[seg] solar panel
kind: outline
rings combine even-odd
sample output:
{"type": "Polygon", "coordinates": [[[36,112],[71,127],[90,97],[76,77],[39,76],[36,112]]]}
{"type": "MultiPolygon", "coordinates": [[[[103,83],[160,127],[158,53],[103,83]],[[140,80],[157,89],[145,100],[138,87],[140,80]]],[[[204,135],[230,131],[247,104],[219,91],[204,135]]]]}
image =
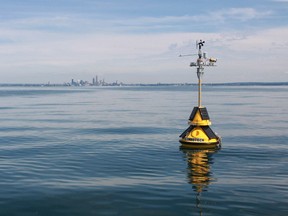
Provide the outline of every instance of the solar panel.
{"type": "Polygon", "coordinates": [[[192,131],[195,126],[191,125],[178,137],[184,138],[188,132],[192,131]]]}
{"type": "Polygon", "coordinates": [[[209,126],[202,126],[202,128],[206,134],[209,138],[210,139],[217,139],[218,137],[216,135],[209,126]]]}
{"type": "Polygon", "coordinates": [[[207,109],[205,107],[203,108],[199,108],[202,119],[203,120],[210,120],[207,109]]]}
{"type": "Polygon", "coordinates": [[[194,116],[195,116],[198,109],[198,107],[194,107],[189,118],[190,121],[191,119],[191,122],[194,118],[194,116]]]}

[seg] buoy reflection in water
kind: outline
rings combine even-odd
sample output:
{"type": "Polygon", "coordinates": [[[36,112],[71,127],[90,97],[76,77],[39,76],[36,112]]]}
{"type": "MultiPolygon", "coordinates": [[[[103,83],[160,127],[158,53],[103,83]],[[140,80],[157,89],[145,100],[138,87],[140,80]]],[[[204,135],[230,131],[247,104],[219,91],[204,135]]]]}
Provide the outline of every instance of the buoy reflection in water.
{"type": "Polygon", "coordinates": [[[193,188],[193,189],[196,193],[196,206],[199,211],[200,215],[202,215],[203,211],[201,204],[201,193],[208,190],[208,186],[214,181],[217,179],[213,176],[213,172],[211,170],[213,162],[214,164],[213,158],[213,154],[217,152],[219,149],[194,150],[182,149],[180,150],[185,154],[185,155],[187,162],[188,167],[187,168],[187,179],[189,184],[192,184],[193,188]]]}

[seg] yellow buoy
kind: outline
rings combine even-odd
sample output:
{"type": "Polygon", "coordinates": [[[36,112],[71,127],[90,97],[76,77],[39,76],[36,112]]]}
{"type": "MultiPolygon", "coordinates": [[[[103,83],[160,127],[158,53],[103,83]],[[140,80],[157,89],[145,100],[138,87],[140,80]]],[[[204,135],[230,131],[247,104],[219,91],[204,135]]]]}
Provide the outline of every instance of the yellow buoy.
{"type": "Polygon", "coordinates": [[[198,57],[197,61],[190,64],[191,68],[193,66],[197,67],[198,87],[198,106],[193,108],[192,112],[189,118],[189,126],[180,136],[179,142],[183,145],[180,147],[187,148],[214,148],[221,145],[221,138],[210,128],[211,122],[207,109],[201,105],[202,99],[202,77],[204,73],[204,66],[215,66],[214,63],[218,60],[214,58],[206,58],[206,53],[203,58],[201,47],[204,46],[205,41],[200,40],[200,42],[196,42],[198,49],[198,57]]]}

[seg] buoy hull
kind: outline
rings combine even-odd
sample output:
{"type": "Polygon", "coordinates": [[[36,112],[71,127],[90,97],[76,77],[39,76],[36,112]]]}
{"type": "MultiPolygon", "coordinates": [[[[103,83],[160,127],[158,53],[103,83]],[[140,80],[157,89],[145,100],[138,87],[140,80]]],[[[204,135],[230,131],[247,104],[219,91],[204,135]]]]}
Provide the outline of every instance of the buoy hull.
{"type": "Polygon", "coordinates": [[[182,138],[178,140],[181,144],[181,148],[198,149],[212,149],[219,148],[221,145],[221,138],[219,138],[215,141],[207,142],[201,142],[193,141],[189,139],[183,138],[182,138]]]}
{"type": "Polygon", "coordinates": [[[220,145],[221,143],[221,138],[210,128],[211,122],[208,113],[207,109],[204,107],[194,107],[190,116],[189,120],[189,124],[190,126],[180,135],[180,139],[179,141],[182,145],[183,147],[188,148],[200,148],[204,149],[210,148],[214,148],[220,145]]]}

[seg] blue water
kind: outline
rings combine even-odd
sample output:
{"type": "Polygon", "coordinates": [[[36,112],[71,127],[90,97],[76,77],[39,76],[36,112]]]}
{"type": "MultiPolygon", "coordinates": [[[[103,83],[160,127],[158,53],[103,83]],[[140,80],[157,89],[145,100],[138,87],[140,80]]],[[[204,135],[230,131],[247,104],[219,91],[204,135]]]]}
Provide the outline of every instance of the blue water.
{"type": "Polygon", "coordinates": [[[189,86],[172,86],[168,87],[117,87],[113,88],[77,87],[0,87],[0,216],[31,215],[49,216],[78,215],[138,215],[207,215],[234,215],[269,215],[288,216],[288,108],[288,87],[269,87],[253,86],[247,87],[203,86],[203,104],[207,107],[212,123],[212,129],[222,137],[223,143],[221,149],[214,151],[188,151],[179,149],[178,137],[187,127],[187,120],[193,108],[197,103],[197,88],[189,86]]]}

